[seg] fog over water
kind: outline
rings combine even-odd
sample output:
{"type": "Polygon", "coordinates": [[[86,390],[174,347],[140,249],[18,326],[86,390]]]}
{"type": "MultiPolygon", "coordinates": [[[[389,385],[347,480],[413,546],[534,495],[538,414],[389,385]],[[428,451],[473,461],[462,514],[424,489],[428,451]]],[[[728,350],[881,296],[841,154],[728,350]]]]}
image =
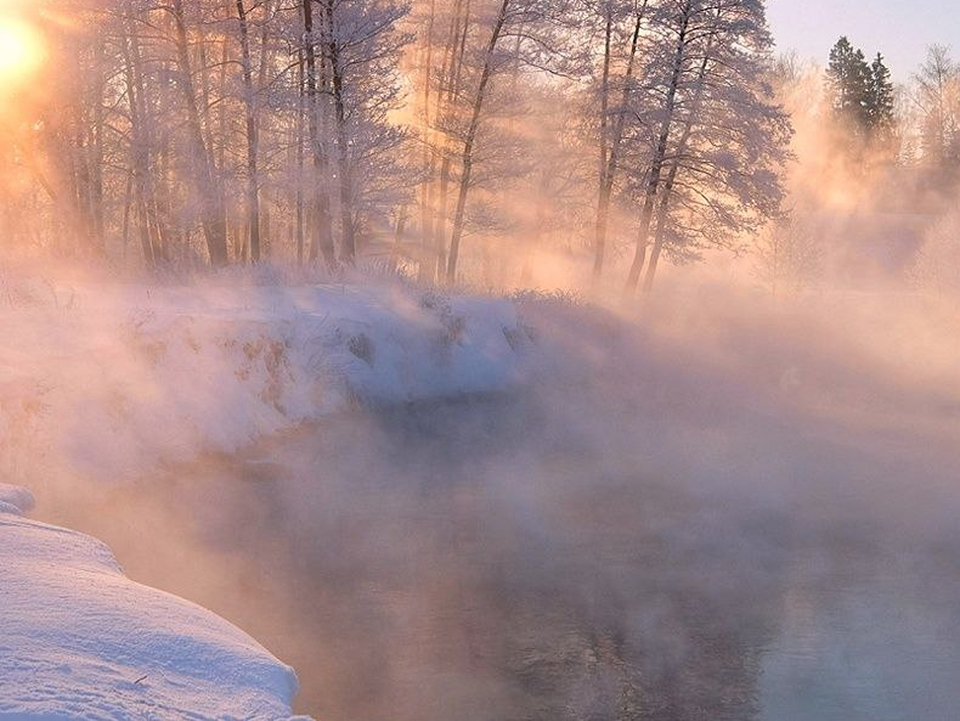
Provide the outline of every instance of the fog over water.
{"type": "Polygon", "coordinates": [[[300,711],[325,719],[951,719],[960,700],[960,537],[957,488],[958,388],[946,345],[938,346],[914,315],[870,308],[861,300],[859,322],[847,326],[820,309],[735,312],[670,313],[637,325],[598,311],[535,304],[523,310],[552,362],[532,385],[509,395],[387,409],[359,409],[240,453],[147,473],[136,485],[80,492],[80,500],[45,504],[48,518],[93,533],[111,544],[130,576],[204,604],[243,627],[300,673],[300,711]],[[899,357],[923,357],[905,374],[899,357]]]}
{"type": "MultiPolygon", "coordinates": [[[[845,2],[824,36],[804,24],[780,32],[790,5],[821,21],[810,3],[780,1],[330,0],[326,2],[81,2],[0,0],[0,289],[0,480],[36,494],[34,518],[103,539],[131,578],[209,608],[247,632],[301,677],[296,711],[325,721],[954,720],[960,715],[960,67],[943,45],[920,51],[957,12],[920,31],[861,1],[868,23],[845,2]],[[901,49],[871,29],[878,19],[903,38],[901,49]]],[[[128,682],[149,699],[139,668],[128,682]]],[[[899,3],[916,20],[924,10],[899,3]]]]}

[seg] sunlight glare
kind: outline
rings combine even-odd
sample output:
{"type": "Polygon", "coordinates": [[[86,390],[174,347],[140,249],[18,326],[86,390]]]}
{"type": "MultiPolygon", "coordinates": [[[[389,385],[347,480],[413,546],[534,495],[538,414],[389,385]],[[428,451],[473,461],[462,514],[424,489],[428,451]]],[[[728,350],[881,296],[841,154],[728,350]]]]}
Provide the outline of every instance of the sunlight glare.
{"type": "Polygon", "coordinates": [[[0,83],[5,84],[29,79],[38,69],[43,62],[45,54],[42,40],[38,31],[28,23],[12,16],[0,14],[0,83]]]}

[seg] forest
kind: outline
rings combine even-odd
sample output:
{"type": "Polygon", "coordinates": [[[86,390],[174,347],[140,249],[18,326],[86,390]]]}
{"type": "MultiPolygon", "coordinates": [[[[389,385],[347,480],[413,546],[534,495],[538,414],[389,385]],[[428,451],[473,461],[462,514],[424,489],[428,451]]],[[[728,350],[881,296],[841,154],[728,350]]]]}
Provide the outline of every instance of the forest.
{"type": "Polygon", "coordinates": [[[758,256],[761,275],[791,284],[810,272],[821,252],[803,239],[805,219],[832,201],[830,188],[842,185],[872,210],[921,205],[941,213],[955,204],[960,152],[960,70],[946,46],[931,45],[926,61],[895,85],[881,53],[868,58],[844,36],[834,47],[824,68],[775,51],[761,0],[415,0],[233,1],[201,0],[103,2],[46,0],[19,13],[35,37],[31,73],[8,73],[4,121],[3,253],[75,258],[133,268],[200,267],[263,262],[319,268],[335,274],[360,262],[394,269],[428,283],[505,288],[559,284],[619,291],[650,290],[663,257],[676,266],[716,257],[717,249],[758,256]]]}

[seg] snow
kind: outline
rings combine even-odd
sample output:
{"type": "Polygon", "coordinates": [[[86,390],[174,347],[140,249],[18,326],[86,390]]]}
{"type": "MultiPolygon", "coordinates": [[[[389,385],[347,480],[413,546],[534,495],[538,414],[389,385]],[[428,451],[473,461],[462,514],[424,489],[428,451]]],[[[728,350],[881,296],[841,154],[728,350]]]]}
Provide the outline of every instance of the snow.
{"type": "MultiPolygon", "coordinates": [[[[67,286],[24,281],[0,308],[0,477],[30,487],[41,500],[78,482],[129,483],[162,461],[189,461],[204,451],[233,452],[261,438],[359,405],[394,404],[468,394],[504,392],[525,380],[527,349],[533,344],[512,303],[497,299],[449,298],[402,287],[236,287],[170,288],[127,285],[67,286]]],[[[0,718],[206,718],[269,719],[289,717],[297,685],[295,674],[239,629],[196,605],[126,579],[109,549],[88,536],[23,518],[34,506],[33,494],[19,487],[0,486],[0,718]]]]}
{"type": "MultiPolygon", "coordinates": [[[[938,449],[956,437],[960,391],[954,343],[958,322],[955,312],[899,297],[894,304],[849,295],[802,298],[795,306],[764,305],[752,294],[725,299],[708,286],[696,293],[660,292],[636,327],[614,311],[567,304],[564,299],[445,297],[402,286],[220,287],[77,286],[23,288],[19,301],[0,308],[0,479],[28,485],[40,500],[76,481],[129,483],[161,461],[190,460],[203,451],[232,452],[260,438],[357,406],[506,392],[528,383],[565,429],[561,438],[595,439],[607,459],[590,471],[617,481],[625,468],[676,481],[682,493],[721,508],[732,497],[752,510],[784,506],[834,480],[792,440],[812,433],[837,436],[839,473],[845,473],[845,446],[896,461],[888,441],[938,449]],[[625,427],[626,446],[614,444],[606,430],[620,415],[638,422],[625,427]],[[70,480],[44,487],[60,473],[70,480]]],[[[90,537],[26,519],[34,498],[22,489],[0,484],[0,717],[207,718],[288,718],[296,684],[294,673],[242,632],[202,608],[126,579],[109,550],[90,537]]],[[[889,494],[879,494],[872,515],[884,515],[889,494]]],[[[891,480],[863,472],[872,491],[891,480]]],[[[956,515],[954,505],[941,503],[943,516],[942,528],[956,515]]],[[[526,502],[512,484],[508,497],[526,502]]]]}
{"type": "Polygon", "coordinates": [[[19,517],[15,503],[29,505],[30,495],[23,490],[0,485],[0,680],[0,718],[5,718],[278,719],[291,717],[291,703],[297,688],[296,675],[243,632],[208,611],[163,592],[144,587],[124,577],[112,553],[101,543],[85,535],[19,517]]]}
{"type": "Polygon", "coordinates": [[[32,494],[25,489],[0,483],[0,513],[8,514],[21,515],[32,510],[35,504],[35,500],[32,494]]]}
{"type": "Polygon", "coordinates": [[[398,286],[229,287],[80,286],[23,292],[22,296],[38,300],[0,308],[0,404],[0,474],[33,488],[34,478],[59,473],[61,468],[100,479],[127,479],[139,469],[164,461],[190,460],[203,451],[233,452],[257,439],[360,404],[402,403],[455,395],[505,391],[522,382],[526,371],[524,347],[530,344],[512,303],[498,299],[448,298],[398,286]],[[46,465],[40,470],[34,464],[42,457],[46,465]]]}

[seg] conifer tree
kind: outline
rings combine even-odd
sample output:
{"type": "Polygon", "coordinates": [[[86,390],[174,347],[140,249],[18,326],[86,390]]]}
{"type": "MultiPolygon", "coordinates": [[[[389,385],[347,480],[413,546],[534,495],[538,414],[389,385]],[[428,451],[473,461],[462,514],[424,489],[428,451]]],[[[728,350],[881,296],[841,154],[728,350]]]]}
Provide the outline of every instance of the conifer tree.
{"type": "Polygon", "coordinates": [[[828,83],[832,98],[832,106],[836,115],[851,124],[853,128],[864,132],[869,126],[869,98],[871,82],[871,70],[862,51],[854,47],[845,35],[837,43],[830,52],[830,58],[827,71],[828,83]]]}
{"type": "Polygon", "coordinates": [[[882,54],[878,53],[871,66],[869,90],[867,98],[867,115],[872,139],[882,144],[890,142],[895,132],[895,106],[894,87],[890,72],[885,63],[882,54]]]}

